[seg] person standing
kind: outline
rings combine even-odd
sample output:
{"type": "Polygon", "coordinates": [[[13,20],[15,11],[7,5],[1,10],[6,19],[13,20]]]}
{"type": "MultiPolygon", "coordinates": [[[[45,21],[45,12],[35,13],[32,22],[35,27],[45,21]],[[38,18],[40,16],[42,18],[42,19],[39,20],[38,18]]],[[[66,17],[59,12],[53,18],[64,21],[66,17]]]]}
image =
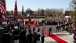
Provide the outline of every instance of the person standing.
{"type": "Polygon", "coordinates": [[[76,36],[75,38],[76,34],[76,27],[73,33],[74,34],[73,37],[75,43],[76,41],[76,36]]]}
{"type": "Polygon", "coordinates": [[[11,27],[10,25],[12,31],[13,29],[14,31],[14,24],[11,20],[11,27]]]}
{"type": "Polygon", "coordinates": [[[7,22],[3,22],[2,24],[4,28],[3,32],[2,33],[2,43],[10,43],[10,37],[7,27],[7,22]]]}
{"type": "Polygon", "coordinates": [[[15,43],[19,43],[19,33],[18,26],[16,26],[14,27],[15,31],[14,29],[12,36],[13,34],[14,42],[15,43]]]}
{"type": "Polygon", "coordinates": [[[35,30],[35,27],[33,27],[33,34],[35,30]]]}
{"type": "Polygon", "coordinates": [[[45,39],[44,33],[42,33],[41,39],[41,43],[44,43],[45,39]]]}
{"type": "Polygon", "coordinates": [[[40,29],[38,29],[37,38],[37,43],[40,43],[40,29]]]}
{"type": "Polygon", "coordinates": [[[59,26],[57,24],[56,28],[56,32],[59,32],[59,26]]]}
{"type": "Polygon", "coordinates": [[[21,30],[19,35],[20,37],[21,43],[26,43],[26,31],[23,27],[22,30],[21,30]]]}
{"type": "Polygon", "coordinates": [[[37,43],[37,33],[35,31],[33,34],[33,43],[37,43]]]}
{"type": "Polygon", "coordinates": [[[46,21],[42,20],[43,25],[46,23],[44,22],[46,21]]]}
{"type": "Polygon", "coordinates": [[[49,36],[52,31],[52,27],[50,27],[49,30],[49,36]]]}
{"type": "Polygon", "coordinates": [[[32,43],[32,35],[31,30],[30,30],[27,37],[28,37],[28,43],[32,43]]]}

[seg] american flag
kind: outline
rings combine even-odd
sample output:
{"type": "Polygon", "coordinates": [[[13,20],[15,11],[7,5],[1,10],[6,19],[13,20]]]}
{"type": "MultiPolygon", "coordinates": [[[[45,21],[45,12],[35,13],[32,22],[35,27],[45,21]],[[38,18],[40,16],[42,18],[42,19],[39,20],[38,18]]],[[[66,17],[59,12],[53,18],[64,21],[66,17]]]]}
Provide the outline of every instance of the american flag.
{"type": "Polygon", "coordinates": [[[28,21],[28,29],[31,29],[30,24],[28,21]]]}
{"type": "Polygon", "coordinates": [[[17,21],[17,0],[15,2],[14,14],[14,22],[16,25],[17,21]]]}
{"type": "Polygon", "coordinates": [[[35,22],[30,20],[32,19],[29,18],[28,23],[28,29],[32,28],[29,26],[35,24],[33,23],[35,22]]]}
{"type": "Polygon", "coordinates": [[[30,18],[28,21],[28,29],[30,29],[30,26],[31,22],[30,24],[31,20],[30,18]]]}
{"type": "Polygon", "coordinates": [[[24,26],[24,17],[21,13],[21,26],[24,26]]]}
{"type": "Polygon", "coordinates": [[[24,7],[22,5],[22,9],[21,20],[21,26],[24,26],[24,7]]]}
{"type": "Polygon", "coordinates": [[[44,24],[42,28],[42,32],[43,34],[46,27],[44,24]]]}
{"type": "Polygon", "coordinates": [[[6,19],[6,4],[5,0],[0,0],[0,7],[2,14],[2,20],[5,21],[6,19]]]}
{"type": "Polygon", "coordinates": [[[35,29],[38,29],[39,27],[38,21],[35,20],[34,25],[35,29]]]}

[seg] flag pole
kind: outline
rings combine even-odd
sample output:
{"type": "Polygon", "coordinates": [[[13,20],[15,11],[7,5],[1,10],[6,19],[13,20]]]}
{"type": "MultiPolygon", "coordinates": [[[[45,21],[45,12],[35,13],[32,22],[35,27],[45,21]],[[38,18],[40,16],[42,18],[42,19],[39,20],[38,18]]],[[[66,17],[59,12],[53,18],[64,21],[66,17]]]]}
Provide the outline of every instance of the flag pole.
{"type": "Polygon", "coordinates": [[[17,17],[17,0],[15,0],[15,4],[14,13],[14,20],[15,18],[14,23],[16,24],[18,22],[17,17]]]}

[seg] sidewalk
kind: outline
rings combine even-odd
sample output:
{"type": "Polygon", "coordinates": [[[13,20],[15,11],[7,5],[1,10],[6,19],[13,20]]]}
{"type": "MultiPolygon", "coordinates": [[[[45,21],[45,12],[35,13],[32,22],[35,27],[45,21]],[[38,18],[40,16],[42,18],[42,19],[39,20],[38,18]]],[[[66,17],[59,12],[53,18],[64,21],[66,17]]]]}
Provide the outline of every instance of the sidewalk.
{"type": "Polygon", "coordinates": [[[58,43],[56,41],[49,37],[45,37],[45,43],[58,43]]]}
{"type": "MultiPolygon", "coordinates": [[[[73,34],[71,35],[70,36],[68,32],[59,32],[57,33],[51,33],[53,34],[60,38],[69,43],[73,43],[73,40],[74,42],[72,35],[73,37],[73,34]]],[[[45,39],[45,43],[59,43],[55,41],[55,40],[48,36],[46,36],[45,39]]]]}

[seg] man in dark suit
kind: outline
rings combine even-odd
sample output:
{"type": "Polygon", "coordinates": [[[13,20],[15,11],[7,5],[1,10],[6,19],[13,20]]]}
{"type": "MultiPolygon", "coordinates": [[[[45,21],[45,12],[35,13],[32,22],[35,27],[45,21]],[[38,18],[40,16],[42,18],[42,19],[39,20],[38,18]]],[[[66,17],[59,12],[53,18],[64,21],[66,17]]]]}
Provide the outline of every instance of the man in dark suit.
{"type": "Polygon", "coordinates": [[[56,32],[59,32],[59,26],[57,24],[56,28],[56,32]]]}
{"type": "Polygon", "coordinates": [[[42,33],[41,39],[41,43],[44,43],[45,39],[44,33],[42,33]]]}
{"type": "Polygon", "coordinates": [[[16,26],[14,27],[15,31],[14,29],[12,36],[13,34],[14,42],[15,43],[19,43],[19,33],[18,26],[16,26]]]}
{"type": "Polygon", "coordinates": [[[37,33],[35,31],[33,34],[33,43],[37,43],[37,33]]]}
{"type": "Polygon", "coordinates": [[[37,38],[37,43],[40,43],[40,29],[38,29],[37,38]]]}
{"type": "Polygon", "coordinates": [[[20,36],[21,43],[26,43],[26,29],[25,31],[24,27],[22,27],[22,31],[21,29],[19,36],[20,36]]]}
{"type": "Polygon", "coordinates": [[[10,37],[7,26],[7,22],[3,22],[2,24],[4,28],[2,34],[2,43],[10,43],[10,37]]]}
{"type": "Polygon", "coordinates": [[[29,31],[28,38],[28,43],[32,43],[32,35],[31,31],[29,31]]]}
{"type": "Polygon", "coordinates": [[[52,31],[52,27],[50,27],[49,30],[49,36],[52,31]]]}

